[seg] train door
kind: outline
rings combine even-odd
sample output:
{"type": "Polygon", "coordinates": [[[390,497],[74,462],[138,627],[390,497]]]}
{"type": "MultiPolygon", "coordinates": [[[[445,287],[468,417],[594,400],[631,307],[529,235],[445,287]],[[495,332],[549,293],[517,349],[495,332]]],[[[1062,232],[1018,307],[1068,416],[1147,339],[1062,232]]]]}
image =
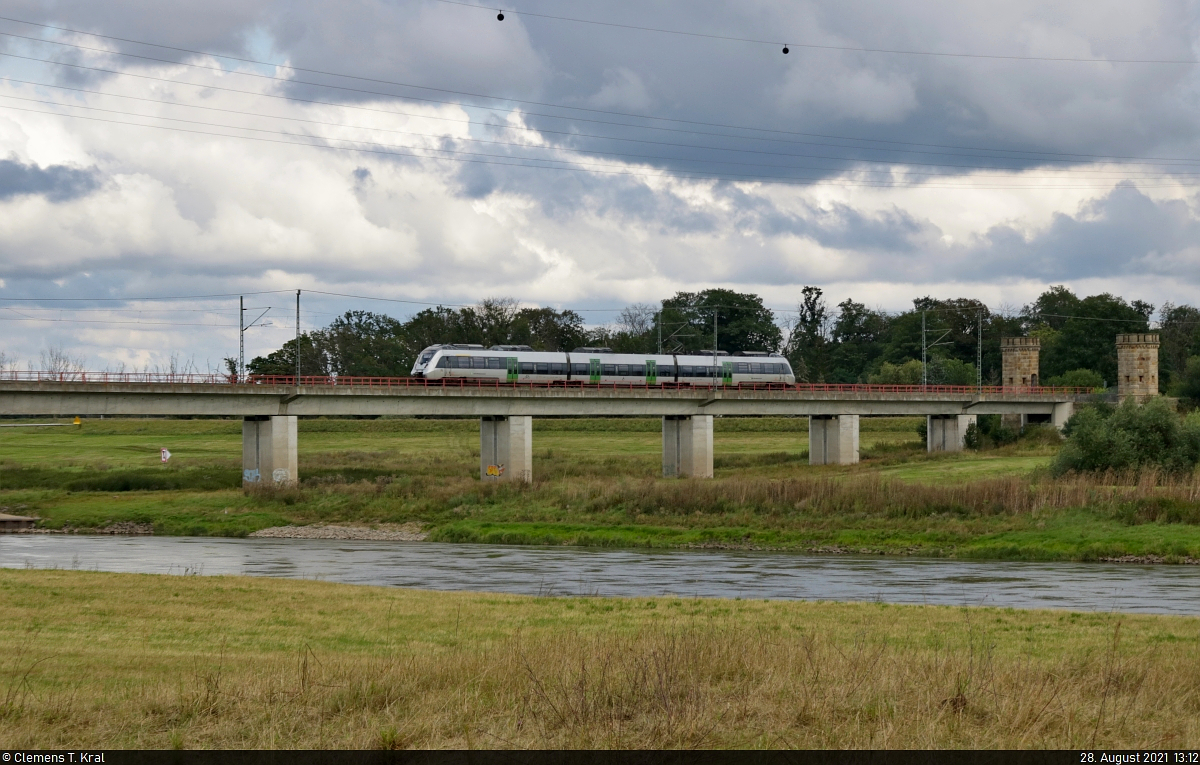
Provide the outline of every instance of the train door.
{"type": "Polygon", "coordinates": [[[733,362],[722,362],[722,385],[732,385],[733,381],[733,362]]]}
{"type": "Polygon", "coordinates": [[[657,368],[655,360],[646,360],[645,365],[645,379],[647,385],[657,385],[657,368]]]}
{"type": "Polygon", "coordinates": [[[518,379],[518,358],[508,357],[506,361],[507,376],[506,378],[507,382],[516,382],[518,379]]]}
{"type": "Polygon", "coordinates": [[[589,359],[589,379],[591,383],[599,383],[601,379],[601,359],[589,359]]]}

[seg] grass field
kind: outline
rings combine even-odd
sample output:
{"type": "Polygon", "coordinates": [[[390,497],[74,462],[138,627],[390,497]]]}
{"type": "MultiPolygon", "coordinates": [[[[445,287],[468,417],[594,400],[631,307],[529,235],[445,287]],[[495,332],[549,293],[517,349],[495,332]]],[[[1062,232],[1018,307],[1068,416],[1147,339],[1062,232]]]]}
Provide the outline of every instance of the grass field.
{"type": "Polygon", "coordinates": [[[0,569],[0,746],[11,749],[116,748],[570,747],[1037,748],[1196,749],[1200,744],[1200,621],[1195,618],[856,604],[675,599],[540,598],[470,593],[437,593],[299,581],[221,577],[183,577],[0,569]]]}
{"type": "Polygon", "coordinates": [[[300,488],[244,493],[240,487],[240,420],[87,420],[81,428],[15,428],[0,430],[0,508],[42,517],[49,528],[96,529],[123,521],[153,525],[156,533],[240,536],[268,526],[319,523],[421,523],[435,541],[622,546],[707,546],[892,553],[983,558],[1089,560],[1137,555],[1172,561],[1200,558],[1200,483],[1193,477],[1160,482],[1155,478],[1051,479],[1045,469],[1058,447],[1051,438],[1036,438],[993,451],[929,455],[920,447],[913,418],[863,419],[861,465],[811,467],[807,465],[807,419],[780,419],[717,419],[715,426],[715,480],[662,480],[660,422],[652,419],[534,421],[534,486],[482,484],[478,479],[478,425],[476,421],[368,420],[302,420],[300,424],[300,488]],[[158,462],[161,447],[174,454],[168,466],[158,462]]]}

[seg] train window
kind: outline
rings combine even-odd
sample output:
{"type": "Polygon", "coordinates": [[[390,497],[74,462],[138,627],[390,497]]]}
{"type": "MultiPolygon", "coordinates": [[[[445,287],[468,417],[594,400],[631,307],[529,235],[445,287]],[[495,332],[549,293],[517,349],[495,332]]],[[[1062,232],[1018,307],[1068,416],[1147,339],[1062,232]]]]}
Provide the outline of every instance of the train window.
{"type": "Polygon", "coordinates": [[[535,364],[530,362],[519,362],[519,374],[535,374],[535,364]]]}
{"type": "Polygon", "coordinates": [[[688,377],[692,376],[692,367],[689,365],[679,365],[678,370],[678,376],[683,377],[688,377]]]}
{"type": "Polygon", "coordinates": [[[657,370],[657,376],[660,378],[671,378],[675,377],[675,369],[674,365],[658,365],[657,370]]]}
{"type": "Polygon", "coordinates": [[[572,363],[570,366],[572,376],[589,376],[589,365],[585,363],[572,363]]]}
{"type": "Polygon", "coordinates": [[[552,363],[550,366],[550,374],[557,375],[567,375],[567,365],[564,363],[552,363]]]}
{"type": "Polygon", "coordinates": [[[617,365],[605,364],[602,367],[602,376],[617,376],[617,365]]]}
{"type": "Polygon", "coordinates": [[[545,375],[550,374],[549,365],[548,363],[536,363],[536,374],[545,375]]]}
{"type": "Polygon", "coordinates": [[[488,359],[485,357],[472,357],[472,368],[477,369],[487,369],[487,363],[488,359]]]}
{"type": "Polygon", "coordinates": [[[747,363],[742,362],[738,362],[734,364],[734,373],[745,374],[751,372],[751,365],[747,363]]]}
{"type": "Polygon", "coordinates": [[[630,375],[630,365],[617,365],[617,376],[626,376],[630,375]]]}
{"type": "Polygon", "coordinates": [[[763,367],[764,365],[760,363],[751,363],[747,366],[749,366],[751,374],[764,374],[763,367]]]}
{"type": "Polygon", "coordinates": [[[451,358],[448,356],[441,356],[438,361],[437,368],[445,369],[446,368],[450,368],[451,364],[451,358]]]}
{"type": "Polygon", "coordinates": [[[487,369],[506,369],[506,360],[502,357],[487,357],[487,369]]]}
{"type": "Polygon", "coordinates": [[[465,356],[456,356],[454,366],[457,368],[471,368],[471,357],[465,356]]]}

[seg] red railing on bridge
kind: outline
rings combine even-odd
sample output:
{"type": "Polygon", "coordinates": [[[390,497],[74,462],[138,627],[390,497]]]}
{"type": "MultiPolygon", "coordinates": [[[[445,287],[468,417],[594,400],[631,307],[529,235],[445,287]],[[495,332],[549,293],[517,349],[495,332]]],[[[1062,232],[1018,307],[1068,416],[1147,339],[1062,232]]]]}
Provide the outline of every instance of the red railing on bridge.
{"type": "MultiPolygon", "coordinates": [[[[667,382],[654,385],[616,382],[592,383],[583,381],[511,382],[478,378],[454,378],[435,380],[414,377],[300,376],[300,387],[356,387],[398,389],[477,389],[554,388],[690,390],[695,389],[711,389],[711,386],[667,382]]],[[[239,383],[236,375],[204,374],[21,371],[0,371],[0,381],[21,381],[101,384],[137,383],[265,386],[297,386],[297,377],[284,375],[251,375],[239,383]]],[[[1099,393],[1101,389],[1054,386],[972,386],[798,383],[742,383],[719,388],[731,390],[780,391],[824,393],[923,393],[966,395],[989,394],[1078,395],[1099,393]]]]}

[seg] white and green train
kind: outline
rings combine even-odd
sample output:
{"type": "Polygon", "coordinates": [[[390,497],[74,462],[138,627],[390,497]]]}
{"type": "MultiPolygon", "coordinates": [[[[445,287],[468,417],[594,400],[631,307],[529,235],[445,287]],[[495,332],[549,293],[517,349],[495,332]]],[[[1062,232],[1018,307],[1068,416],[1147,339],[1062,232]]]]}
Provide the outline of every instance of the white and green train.
{"type": "Polygon", "coordinates": [[[412,369],[412,376],[434,380],[457,379],[487,379],[505,382],[547,382],[570,381],[587,383],[688,384],[696,386],[735,385],[742,383],[795,383],[795,377],[786,359],[776,353],[746,352],[730,356],[722,352],[716,355],[658,354],[617,354],[606,348],[579,347],[569,353],[535,351],[528,346],[502,345],[486,348],[481,345],[455,344],[430,346],[420,353],[412,369]]]}

